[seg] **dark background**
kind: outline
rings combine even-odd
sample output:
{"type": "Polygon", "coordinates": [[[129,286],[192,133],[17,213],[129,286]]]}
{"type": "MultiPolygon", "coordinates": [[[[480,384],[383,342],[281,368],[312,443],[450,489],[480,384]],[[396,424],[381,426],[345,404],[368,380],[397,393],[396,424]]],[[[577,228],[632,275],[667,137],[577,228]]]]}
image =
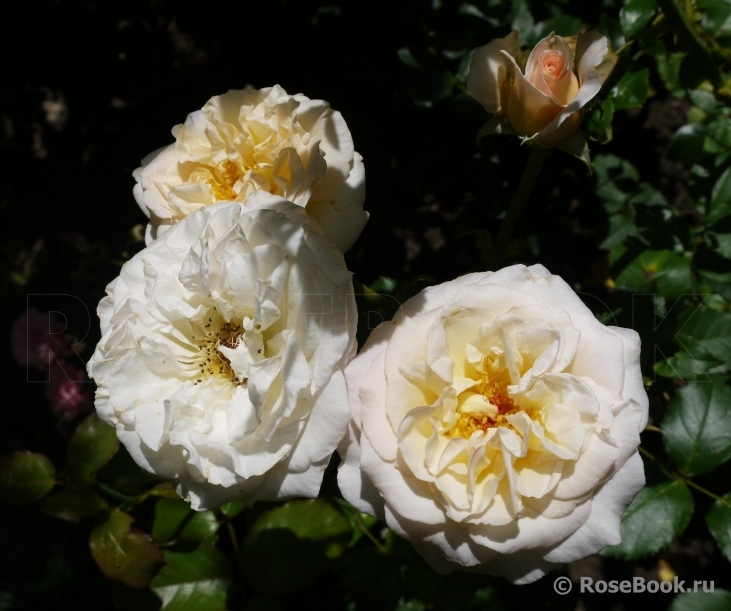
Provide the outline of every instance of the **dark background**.
{"type": "MultiPolygon", "coordinates": [[[[99,337],[93,309],[122,263],[142,246],[131,228],[147,221],[132,197],[132,172],[146,154],[173,141],[169,130],[214,95],[249,85],[260,88],[280,83],[287,91],[325,100],[343,114],[366,165],[368,225],[346,259],[357,280],[367,285],[384,275],[404,283],[426,275],[425,283],[437,283],[487,268],[476,242],[480,228],[495,234],[529,152],[508,138],[492,137],[477,146],[475,136],[487,117],[482,108],[456,86],[442,95],[435,68],[432,82],[399,59],[398,50],[407,47],[455,72],[460,60],[446,61],[442,52],[471,49],[507,32],[511,2],[492,2],[493,23],[457,11],[462,3],[419,0],[328,3],[311,0],[185,2],[166,0],[87,1],[35,1],[14,3],[4,17],[0,105],[0,206],[4,230],[2,242],[3,334],[28,305],[65,311],[84,360],[99,337]],[[79,303],[57,294],[79,297],[79,303]]],[[[606,254],[598,249],[606,230],[606,216],[584,165],[557,152],[547,160],[515,235],[523,240],[514,262],[540,262],[586,295],[592,309],[606,300],[606,254]]],[[[20,591],[40,590],[44,605],[70,601],[85,609],[108,608],[110,592],[122,588],[102,578],[89,556],[86,541],[72,526],[49,518],[24,518],[13,512],[11,529],[4,529],[0,549],[13,567],[4,580],[21,579],[20,591]]],[[[686,103],[670,97],[657,82],[655,95],[643,108],[617,114],[612,143],[591,148],[629,158],[644,178],[659,187],[673,206],[682,211],[686,169],[664,156],[670,136],[685,122],[686,103]]],[[[69,431],[57,423],[44,402],[42,385],[28,385],[25,373],[4,349],[0,357],[6,383],[8,417],[0,432],[3,453],[19,449],[43,451],[59,465],[69,431]]],[[[596,24],[601,2],[560,2],[586,24],[596,24]]],[[[540,605],[553,580],[547,577],[544,589],[523,592],[540,605]]],[[[537,22],[549,16],[541,2],[530,5],[537,22]]]]}

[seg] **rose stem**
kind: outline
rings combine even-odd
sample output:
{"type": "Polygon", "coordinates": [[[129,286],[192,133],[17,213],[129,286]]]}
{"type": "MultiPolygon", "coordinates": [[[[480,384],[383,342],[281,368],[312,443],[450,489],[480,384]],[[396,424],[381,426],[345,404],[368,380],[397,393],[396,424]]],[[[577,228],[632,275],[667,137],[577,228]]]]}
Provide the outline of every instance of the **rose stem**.
{"type": "Polygon", "coordinates": [[[235,527],[230,518],[219,509],[214,511],[219,523],[225,523],[227,528],[235,558],[237,571],[237,582],[239,586],[239,593],[241,597],[242,607],[245,608],[246,595],[245,578],[243,562],[236,532],[235,527]]]}
{"type": "Polygon", "coordinates": [[[499,230],[494,251],[499,261],[503,259],[507,244],[519,217],[531,193],[544,161],[550,153],[551,149],[536,145],[531,148],[531,152],[517,188],[514,194],[499,230]]]}
{"type": "Polygon", "coordinates": [[[706,77],[710,80],[716,90],[723,88],[725,84],[725,80],[704,42],[697,33],[682,9],[675,0],[657,0],[657,4],[670,23],[676,27],[681,44],[685,47],[689,54],[696,56],[706,77]]]}
{"type": "Polygon", "coordinates": [[[97,481],[96,484],[99,490],[108,495],[118,500],[135,505],[138,503],[138,499],[134,497],[124,494],[109,486],[105,484],[100,481],[97,481]]]}
{"type": "Polygon", "coordinates": [[[355,515],[355,519],[356,523],[361,531],[376,547],[381,553],[388,554],[388,549],[379,542],[373,535],[368,528],[364,523],[360,517],[359,513],[356,510],[355,515]]]}
{"type": "Polygon", "coordinates": [[[731,508],[731,503],[726,499],[700,486],[687,477],[679,473],[674,473],[664,469],[656,457],[651,453],[641,446],[639,446],[638,449],[640,453],[656,463],[669,475],[673,478],[686,484],[692,487],[711,498],[731,508]]]}

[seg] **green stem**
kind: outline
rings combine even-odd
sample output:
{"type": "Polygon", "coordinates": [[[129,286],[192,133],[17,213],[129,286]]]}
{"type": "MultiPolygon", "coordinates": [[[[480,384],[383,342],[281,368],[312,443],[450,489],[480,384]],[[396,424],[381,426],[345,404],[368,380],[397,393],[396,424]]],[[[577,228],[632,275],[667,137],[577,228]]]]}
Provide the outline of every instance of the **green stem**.
{"type": "MultiPolygon", "coordinates": [[[[700,492],[717,501],[719,501],[728,506],[731,507],[731,503],[722,497],[702,487],[683,475],[679,473],[668,472],[672,477],[694,488],[700,492]]],[[[639,452],[651,460],[659,464],[659,462],[655,456],[647,450],[641,446],[638,447],[639,452]]]]}
{"type": "Polygon", "coordinates": [[[234,554],[237,570],[237,581],[241,598],[242,609],[246,607],[246,591],[244,567],[238,539],[235,528],[230,518],[223,513],[220,509],[214,511],[219,523],[225,523],[227,528],[234,554]]]}
{"type": "Polygon", "coordinates": [[[377,548],[381,553],[387,554],[388,552],[387,548],[382,545],[373,535],[365,524],[364,524],[357,511],[353,514],[355,515],[355,520],[359,528],[362,532],[377,548]]]}
{"type": "Polygon", "coordinates": [[[450,71],[448,71],[452,81],[455,86],[463,93],[468,93],[466,86],[450,71]]]}
{"type": "Polygon", "coordinates": [[[530,195],[545,159],[550,154],[551,150],[537,145],[531,148],[531,152],[517,188],[514,194],[500,228],[495,244],[494,252],[501,261],[504,257],[505,250],[519,217],[530,195]]]}
{"type": "Polygon", "coordinates": [[[657,460],[653,454],[652,454],[642,446],[639,446],[638,449],[641,454],[645,456],[651,460],[655,462],[657,462],[657,460]]]}
{"type": "Polygon", "coordinates": [[[137,497],[133,497],[120,492],[109,486],[97,480],[96,484],[100,491],[118,500],[136,505],[138,501],[137,497]]]}
{"type": "Polygon", "coordinates": [[[716,90],[723,88],[725,84],[724,79],[704,42],[695,30],[684,9],[679,6],[676,0],[657,0],[658,5],[669,21],[677,30],[681,42],[689,54],[696,56],[700,61],[706,76],[711,82],[716,90]]]}
{"type": "Polygon", "coordinates": [[[726,504],[730,506],[728,502],[721,497],[715,494],[700,486],[691,480],[682,476],[678,475],[678,479],[679,479],[688,485],[694,488],[704,494],[718,501],[724,502],[726,504]]]}
{"type": "Polygon", "coordinates": [[[242,559],[237,537],[234,526],[231,521],[227,519],[226,523],[228,532],[231,540],[232,545],[238,568],[243,576],[243,566],[242,559]]]}

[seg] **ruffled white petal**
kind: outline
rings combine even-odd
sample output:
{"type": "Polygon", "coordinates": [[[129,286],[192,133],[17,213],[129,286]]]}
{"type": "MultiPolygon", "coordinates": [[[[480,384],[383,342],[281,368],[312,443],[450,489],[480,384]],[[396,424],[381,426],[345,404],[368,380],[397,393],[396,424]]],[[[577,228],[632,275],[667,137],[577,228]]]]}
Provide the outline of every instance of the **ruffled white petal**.
{"type": "Polygon", "coordinates": [[[517,265],[489,274],[472,274],[426,290],[405,304],[392,322],[381,324],[346,370],[352,421],[340,449],[344,458],[338,477],[344,497],[359,509],[384,518],[394,531],[410,540],[436,571],[447,572],[457,568],[503,576],[516,583],[528,583],[544,575],[555,562],[569,562],[616,542],[621,514],[642,485],[642,470],[635,457],[641,428],[648,406],[639,371],[639,347],[635,333],[602,326],[565,282],[540,266],[527,267],[517,265]]]}
{"type": "MultiPolygon", "coordinates": [[[[175,482],[179,492],[197,508],[209,508],[236,498],[248,502],[317,495],[330,456],[344,436],[350,416],[343,370],[354,353],[356,314],[352,284],[341,254],[326,238],[312,230],[302,208],[268,193],[255,193],[250,202],[213,204],[189,215],[124,265],[99,307],[102,337],[87,368],[98,384],[97,405],[101,418],[112,424],[140,467],[175,482]]],[[[233,109],[221,103],[209,110],[230,118],[233,109]]],[[[200,119],[191,119],[191,130],[207,129],[200,119]]]]}

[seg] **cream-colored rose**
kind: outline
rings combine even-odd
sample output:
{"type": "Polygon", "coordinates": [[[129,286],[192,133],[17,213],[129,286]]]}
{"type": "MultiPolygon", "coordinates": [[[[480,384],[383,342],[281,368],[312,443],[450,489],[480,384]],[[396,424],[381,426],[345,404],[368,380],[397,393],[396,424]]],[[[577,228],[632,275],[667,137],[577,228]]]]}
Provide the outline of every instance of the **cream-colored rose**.
{"type": "Polygon", "coordinates": [[[517,30],[505,37],[494,40],[474,52],[467,87],[469,93],[491,113],[495,115],[482,133],[502,133],[511,130],[525,138],[547,147],[554,146],[576,133],[580,126],[583,110],[600,91],[602,79],[597,69],[608,53],[607,39],[595,31],[579,34],[574,52],[565,39],[552,33],[537,44],[528,57],[524,71],[518,63],[522,54],[517,30]]]}
{"type": "Polygon", "coordinates": [[[221,202],[192,213],[126,263],[98,306],[102,336],[87,369],[97,384],[95,405],[100,418],[115,427],[117,434],[141,468],[175,483],[177,492],[197,509],[213,508],[237,498],[251,505],[254,501],[317,496],[327,464],[349,421],[344,368],[355,352],[356,313],[351,276],[336,246],[312,229],[302,208],[269,193],[257,192],[242,203],[221,202]]]}
{"type": "Polygon", "coordinates": [[[351,135],[340,113],[331,109],[327,102],[308,98],[300,94],[292,96],[279,86],[257,90],[233,90],[210,99],[201,110],[191,113],[183,124],[172,129],[176,142],[148,156],[133,174],[137,182],[134,189],[135,199],[150,220],[145,237],[148,244],[175,223],[200,208],[221,201],[243,201],[254,192],[263,191],[280,196],[305,208],[312,226],[331,240],[343,253],[356,241],[368,219],[368,213],[363,210],[365,195],[365,173],[361,155],[355,152],[351,135]]]}
{"type": "Polygon", "coordinates": [[[392,530],[409,539],[436,571],[445,573],[457,568],[503,576],[517,584],[536,580],[558,563],[571,562],[620,542],[620,517],[644,483],[643,465],[638,453],[639,434],[646,424],[648,403],[639,366],[640,342],[635,331],[601,325],[566,283],[542,267],[517,265],[492,273],[474,273],[425,290],[405,303],[393,320],[377,327],[345,372],[352,418],[347,436],[338,449],[342,459],[338,479],[343,496],[358,509],[384,519],[392,530]]]}

